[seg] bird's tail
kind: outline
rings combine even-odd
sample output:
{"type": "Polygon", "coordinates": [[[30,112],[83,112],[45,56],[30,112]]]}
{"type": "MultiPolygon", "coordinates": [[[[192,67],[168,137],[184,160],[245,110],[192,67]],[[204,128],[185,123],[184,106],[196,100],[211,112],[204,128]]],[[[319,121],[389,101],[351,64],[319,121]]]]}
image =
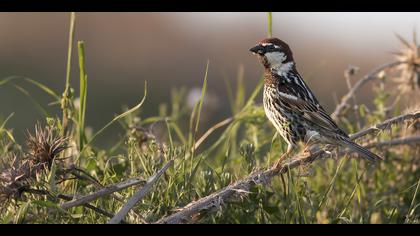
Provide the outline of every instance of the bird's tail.
{"type": "Polygon", "coordinates": [[[357,152],[365,159],[371,162],[377,162],[383,159],[377,155],[371,152],[365,148],[357,144],[350,140],[344,140],[345,143],[347,147],[348,147],[352,150],[357,152]]]}

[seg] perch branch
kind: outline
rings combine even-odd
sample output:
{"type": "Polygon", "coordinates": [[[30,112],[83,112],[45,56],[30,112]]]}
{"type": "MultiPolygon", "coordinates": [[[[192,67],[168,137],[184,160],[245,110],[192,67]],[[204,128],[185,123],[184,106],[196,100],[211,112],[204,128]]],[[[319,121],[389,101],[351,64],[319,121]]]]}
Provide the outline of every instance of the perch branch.
{"type": "Polygon", "coordinates": [[[162,174],[165,173],[168,168],[173,164],[174,160],[173,159],[166,163],[161,169],[148,179],[147,183],[128,200],[128,201],[120,210],[109,222],[109,224],[117,224],[121,222],[128,213],[136,204],[138,202],[150,191],[152,187],[157,181],[162,174]]]}
{"type": "MultiPolygon", "coordinates": [[[[252,173],[248,176],[216,192],[189,204],[173,214],[165,217],[156,222],[159,224],[173,224],[189,222],[192,216],[199,214],[200,212],[209,211],[213,209],[217,209],[221,204],[236,194],[240,194],[240,196],[248,194],[251,187],[255,185],[268,183],[274,176],[285,173],[289,170],[303,165],[307,165],[315,161],[328,156],[327,152],[316,147],[315,146],[310,155],[303,156],[299,155],[294,156],[289,162],[283,164],[279,171],[272,168],[264,171],[259,170],[252,173]]],[[[379,130],[385,129],[389,127],[393,124],[401,123],[407,120],[419,119],[420,115],[420,111],[415,112],[393,118],[372,127],[354,134],[350,137],[354,140],[379,130]]]]}
{"type": "Polygon", "coordinates": [[[382,71],[404,63],[405,62],[399,61],[394,61],[396,62],[391,62],[378,67],[366,75],[361,79],[355,83],[355,85],[351,88],[347,94],[343,96],[340,102],[336,107],[334,111],[331,115],[331,116],[335,121],[338,118],[345,108],[349,106],[350,99],[354,97],[356,92],[367,83],[375,79],[377,74],[382,71]]]}

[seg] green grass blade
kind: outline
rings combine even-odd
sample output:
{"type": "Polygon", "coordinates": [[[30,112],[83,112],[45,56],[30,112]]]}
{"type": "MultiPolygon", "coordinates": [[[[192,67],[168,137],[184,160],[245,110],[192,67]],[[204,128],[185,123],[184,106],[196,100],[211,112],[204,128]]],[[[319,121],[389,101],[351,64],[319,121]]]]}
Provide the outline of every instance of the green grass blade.
{"type": "Polygon", "coordinates": [[[186,139],[180,127],[175,122],[171,122],[171,120],[167,120],[169,121],[171,126],[174,130],[178,137],[181,141],[184,144],[182,145],[186,145],[187,140],[186,139]]]}
{"type": "Polygon", "coordinates": [[[267,14],[268,22],[267,20],[268,26],[268,37],[272,37],[272,12],[268,12],[267,14]]]}
{"type": "Polygon", "coordinates": [[[70,102],[71,104],[70,97],[70,87],[71,89],[70,80],[71,67],[72,55],[74,38],[75,28],[75,23],[76,15],[73,11],[70,15],[70,26],[69,33],[68,50],[67,61],[66,76],[65,89],[62,98],[61,103],[61,107],[63,115],[62,120],[62,129],[61,131],[62,135],[65,135],[67,131],[68,122],[69,118],[69,113],[70,113],[69,109],[71,109],[70,102]]]}
{"type": "Polygon", "coordinates": [[[72,55],[74,38],[75,28],[75,22],[76,16],[75,12],[71,12],[70,15],[70,25],[69,34],[68,49],[67,60],[66,75],[65,94],[67,96],[70,88],[70,83],[71,67],[72,55]]]}
{"type": "Polygon", "coordinates": [[[15,140],[12,134],[6,129],[5,128],[5,127],[7,123],[14,115],[14,113],[11,113],[3,122],[0,126],[0,135],[4,132],[6,133],[10,140],[13,140],[11,141],[15,142],[15,140]]]}
{"type": "Polygon", "coordinates": [[[8,77],[1,80],[0,81],[0,86],[5,85],[6,84],[12,80],[16,79],[18,77],[13,76],[12,77],[8,77]]]}
{"type": "Polygon", "coordinates": [[[328,196],[332,190],[336,179],[338,175],[338,174],[342,167],[345,161],[345,158],[343,158],[339,163],[336,170],[334,175],[327,189],[323,195],[321,200],[316,211],[316,212],[319,211],[322,206],[326,201],[328,196]]]}
{"type": "Polygon", "coordinates": [[[0,131],[3,130],[6,124],[14,115],[14,113],[11,113],[3,122],[0,127],[0,131]]]}
{"type": "Polygon", "coordinates": [[[233,94],[232,86],[228,77],[225,75],[223,78],[225,85],[226,90],[228,99],[232,113],[233,114],[235,114],[235,108],[233,94]]]}
{"type": "Polygon", "coordinates": [[[197,103],[195,107],[192,114],[192,119],[195,115],[195,109],[197,114],[197,115],[195,127],[191,134],[189,135],[192,142],[191,141],[190,154],[191,152],[190,159],[190,172],[189,179],[188,183],[192,183],[192,180],[195,175],[197,169],[199,164],[201,163],[201,158],[200,158],[194,168],[194,166],[193,160],[194,161],[195,148],[196,136],[198,129],[200,118],[201,111],[204,100],[205,95],[207,86],[208,71],[209,65],[209,61],[207,61],[207,62],[204,79],[202,88],[202,92],[200,100],[197,107],[197,103]]]}
{"type": "Polygon", "coordinates": [[[235,104],[235,110],[234,108],[235,114],[243,108],[245,101],[245,91],[244,74],[244,70],[243,66],[240,66],[238,70],[237,85],[236,95],[235,104]]]}
{"type": "Polygon", "coordinates": [[[54,98],[55,100],[59,101],[60,97],[55,91],[43,84],[37,81],[33,80],[29,78],[24,78],[26,81],[36,86],[47,94],[48,94],[54,98]]]}
{"type": "Polygon", "coordinates": [[[15,88],[26,96],[27,96],[30,101],[32,102],[42,115],[46,117],[51,117],[51,116],[47,110],[35,99],[34,99],[28,91],[22,87],[16,84],[12,83],[12,84],[15,88]]]}
{"type": "Polygon", "coordinates": [[[207,61],[207,62],[204,79],[202,87],[202,93],[199,102],[197,107],[197,104],[193,110],[192,118],[196,117],[195,119],[196,121],[194,129],[190,135],[192,152],[191,155],[192,158],[194,155],[194,150],[196,135],[197,134],[199,125],[202,107],[204,100],[207,87],[208,70],[209,66],[209,61],[207,61]]]}
{"type": "Polygon", "coordinates": [[[79,150],[82,150],[85,142],[86,140],[85,133],[84,128],[85,130],[85,114],[86,110],[87,88],[87,76],[85,70],[85,63],[84,42],[79,40],[78,45],[79,62],[80,76],[80,94],[79,96],[80,100],[80,104],[78,120],[79,142],[79,150]]]}
{"type": "Polygon", "coordinates": [[[343,209],[340,213],[336,218],[338,219],[344,216],[345,212],[346,212],[350,205],[352,200],[353,200],[355,195],[356,195],[357,190],[361,180],[362,180],[362,178],[366,172],[366,168],[359,177],[358,175],[358,177],[351,193],[343,209]]]}
{"type": "MultiPolygon", "coordinates": [[[[251,95],[248,99],[245,106],[243,107],[246,108],[253,104],[255,99],[258,94],[260,94],[261,89],[263,88],[264,82],[264,77],[262,76],[259,81],[256,87],[253,91],[251,95]]],[[[245,110],[244,108],[243,110],[245,110]]]]}
{"type": "Polygon", "coordinates": [[[414,212],[414,207],[416,200],[417,194],[419,189],[420,183],[420,178],[417,183],[417,186],[412,199],[409,209],[407,213],[406,222],[410,217],[408,216],[412,216],[414,212]]]}
{"type": "Polygon", "coordinates": [[[197,117],[196,122],[194,133],[197,133],[199,125],[201,112],[207,87],[208,71],[209,65],[209,61],[207,61],[207,63],[205,73],[204,80],[202,88],[202,92],[201,96],[197,113],[197,117]]]}
{"type": "Polygon", "coordinates": [[[170,145],[170,149],[173,150],[174,146],[172,135],[170,124],[169,125],[168,119],[165,119],[165,122],[168,133],[169,141],[170,145]]]}
{"type": "Polygon", "coordinates": [[[59,101],[60,97],[56,92],[47,86],[39,82],[29,78],[21,76],[13,76],[5,78],[1,80],[0,81],[0,86],[5,85],[14,80],[18,79],[22,79],[25,81],[34,85],[43,91],[47,94],[51,96],[56,100],[59,101]]]}

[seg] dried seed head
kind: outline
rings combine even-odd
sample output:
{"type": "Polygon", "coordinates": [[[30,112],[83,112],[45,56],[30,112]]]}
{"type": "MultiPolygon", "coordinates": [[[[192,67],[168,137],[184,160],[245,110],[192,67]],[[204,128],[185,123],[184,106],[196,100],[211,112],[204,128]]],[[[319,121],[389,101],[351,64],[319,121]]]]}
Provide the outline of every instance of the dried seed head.
{"type": "Polygon", "coordinates": [[[11,198],[15,198],[20,196],[22,190],[26,185],[28,180],[28,176],[31,176],[31,170],[30,165],[28,161],[21,161],[18,157],[14,155],[13,157],[9,158],[3,158],[8,161],[3,163],[1,167],[0,174],[0,203],[4,202],[11,198]]]}
{"type": "Polygon", "coordinates": [[[38,123],[35,127],[35,134],[33,135],[28,132],[27,141],[28,153],[28,157],[32,165],[45,165],[50,168],[54,159],[64,150],[68,148],[66,144],[66,138],[60,137],[57,133],[53,128],[48,126],[43,129],[41,127],[38,123]]]}
{"type": "Polygon", "coordinates": [[[12,198],[19,198],[22,192],[32,184],[32,182],[36,180],[36,175],[47,168],[50,168],[55,158],[64,150],[68,147],[66,144],[66,139],[59,136],[53,129],[54,128],[48,126],[43,129],[38,123],[35,127],[35,134],[33,135],[28,132],[27,142],[28,150],[27,155],[22,158],[14,154],[8,157],[1,158],[0,167],[0,204],[3,203],[12,198]]]}
{"type": "Polygon", "coordinates": [[[396,35],[405,47],[399,52],[395,53],[397,60],[403,63],[396,67],[396,70],[400,72],[399,76],[393,78],[393,82],[394,81],[399,84],[399,89],[403,92],[410,90],[415,90],[416,88],[420,88],[420,45],[417,45],[416,34],[414,31],[413,36],[413,42],[410,43],[400,36],[396,35]]]}

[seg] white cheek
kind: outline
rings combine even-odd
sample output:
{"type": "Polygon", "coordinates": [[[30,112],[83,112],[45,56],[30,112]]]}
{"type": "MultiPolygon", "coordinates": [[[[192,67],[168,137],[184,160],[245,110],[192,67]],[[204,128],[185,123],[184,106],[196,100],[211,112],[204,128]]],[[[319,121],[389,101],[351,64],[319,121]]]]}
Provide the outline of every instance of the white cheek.
{"type": "Polygon", "coordinates": [[[284,53],[280,52],[268,52],[270,53],[266,53],[265,55],[268,61],[271,65],[278,65],[282,63],[287,59],[284,53]]]}

